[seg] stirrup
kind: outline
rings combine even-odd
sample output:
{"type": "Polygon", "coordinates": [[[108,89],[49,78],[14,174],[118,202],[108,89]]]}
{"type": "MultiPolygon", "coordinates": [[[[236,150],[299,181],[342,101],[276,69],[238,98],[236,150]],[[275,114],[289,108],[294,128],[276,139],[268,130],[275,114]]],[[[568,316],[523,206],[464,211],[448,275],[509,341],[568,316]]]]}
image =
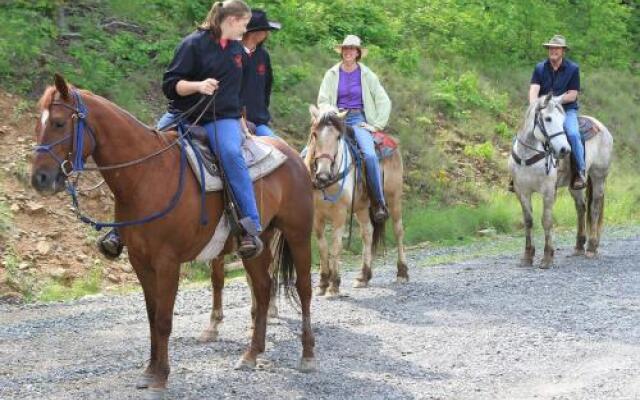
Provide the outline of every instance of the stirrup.
{"type": "Polygon", "coordinates": [[[245,260],[249,260],[254,258],[260,255],[264,248],[264,245],[261,239],[257,236],[246,234],[240,240],[239,246],[237,252],[240,257],[245,260]]]}

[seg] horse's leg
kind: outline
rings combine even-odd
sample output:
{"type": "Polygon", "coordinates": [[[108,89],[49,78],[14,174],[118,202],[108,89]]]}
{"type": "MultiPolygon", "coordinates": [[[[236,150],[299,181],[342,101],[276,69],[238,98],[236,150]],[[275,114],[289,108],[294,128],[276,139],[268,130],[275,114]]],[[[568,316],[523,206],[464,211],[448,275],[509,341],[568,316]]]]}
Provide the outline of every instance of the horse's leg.
{"type": "Polygon", "coordinates": [[[327,288],[329,285],[329,280],[331,273],[329,266],[329,261],[328,244],[325,235],[325,222],[323,216],[322,218],[317,212],[314,216],[314,220],[313,229],[317,242],[320,255],[320,279],[316,291],[316,295],[321,296],[325,295],[327,288]]]}
{"type": "Polygon", "coordinates": [[[532,237],[533,219],[531,198],[531,194],[523,194],[519,193],[518,197],[520,201],[523,213],[525,232],[525,249],[524,254],[521,260],[521,265],[526,266],[530,266],[533,264],[533,260],[535,253],[535,248],[533,244],[532,237]]]}
{"type": "Polygon", "coordinates": [[[342,243],[345,227],[345,223],[347,216],[347,210],[343,208],[334,212],[332,219],[333,230],[332,243],[329,256],[329,267],[330,271],[329,284],[327,291],[327,296],[335,296],[339,295],[341,281],[340,266],[340,258],[343,247],[342,243]]]}
{"type": "Polygon", "coordinates": [[[364,208],[356,212],[356,216],[360,227],[362,242],[362,264],[361,271],[354,281],[353,286],[355,288],[363,288],[368,286],[368,283],[372,277],[371,262],[372,264],[372,243],[373,227],[370,218],[368,208],[364,208]]]}
{"type": "Polygon", "coordinates": [[[586,222],[586,205],[585,198],[583,190],[569,190],[573,198],[577,214],[577,228],[576,243],[573,255],[576,256],[584,255],[585,252],[586,234],[585,226],[586,222]]]}
{"type": "Polygon", "coordinates": [[[155,325],[155,311],[156,307],[155,298],[155,272],[139,261],[133,254],[129,254],[129,259],[135,271],[143,290],[150,332],[150,357],[149,362],[142,375],[135,386],[140,389],[146,389],[151,383],[155,374],[157,358],[157,345],[155,325]]]}
{"type": "Polygon", "coordinates": [[[315,358],[314,354],[315,340],[311,327],[310,307],[312,294],[311,271],[311,241],[309,235],[301,235],[291,234],[285,236],[289,247],[296,271],[296,287],[300,301],[302,314],[302,340],[303,351],[299,366],[299,369],[304,372],[309,372],[315,370],[316,366],[315,358]]]}
{"type": "Polygon", "coordinates": [[[271,289],[271,278],[269,272],[269,265],[271,261],[271,254],[266,246],[262,253],[256,258],[249,260],[244,260],[244,266],[251,283],[252,292],[255,299],[255,307],[252,306],[252,319],[254,326],[252,335],[251,344],[240,359],[236,364],[235,369],[255,368],[257,356],[265,351],[265,340],[268,308],[269,304],[271,289]]]}
{"type": "Polygon", "coordinates": [[[219,334],[218,327],[223,322],[223,312],[222,297],[224,285],[224,256],[219,256],[219,257],[211,261],[212,302],[213,307],[210,317],[209,326],[203,331],[198,340],[201,342],[211,342],[216,340],[219,334]]]}
{"type": "Polygon", "coordinates": [[[270,295],[270,299],[268,311],[268,318],[278,318],[279,313],[278,311],[277,294],[278,292],[277,279],[273,276],[278,273],[277,264],[276,262],[273,262],[273,256],[277,250],[277,249],[273,247],[277,242],[277,234],[270,237],[270,242],[269,249],[271,253],[271,260],[272,260],[270,264],[269,273],[272,279],[272,283],[270,295]]]}
{"type": "Polygon", "coordinates": [[[555,248],[554,247],[552,234],[553,224],[553,206],[555,202],[556,192],[555,185],[553,189],[543,192],[543,208],[542,223],[545,235],[545,239],[544,256],[540,268],[546,269],[551,267],[553,264],[555,248]]]}
{"type": "Polygon", "coordinates": [[[409,281],[408,268],[403,242],[404,238],[404,231],[402,217],[402,193],[400,192],[389,196],[389,208],[394,227],[394,231],[397,243],[397,250],[398,254],[397,263],[397,283],[405,283],[409,281]]]}
{"type": "Polygon", "coordinates": [[[587,246],[586,255],[589,258],[593,258],[597,256],[597,254],[603,222],[604,212],[605,188],[605,177],[590,176],[589,181],[590,198],[586,200],[590,202],[590,212],[587,217],[589,221],[589,237],[587,246]]]}
{"type": "Polygon", "coordinates": [[[147,399],[162,399],[165,391],[170,370],[168,356],[168,342],[172,327],[173,312],[179,280],[179,272],[180,264],[176,262],[165,261],[155,263],[155,297],[156,301],[155,318],[156,346],[157,358],[153,379],[149,387],[149,391],[146,396],[147,399]]]}

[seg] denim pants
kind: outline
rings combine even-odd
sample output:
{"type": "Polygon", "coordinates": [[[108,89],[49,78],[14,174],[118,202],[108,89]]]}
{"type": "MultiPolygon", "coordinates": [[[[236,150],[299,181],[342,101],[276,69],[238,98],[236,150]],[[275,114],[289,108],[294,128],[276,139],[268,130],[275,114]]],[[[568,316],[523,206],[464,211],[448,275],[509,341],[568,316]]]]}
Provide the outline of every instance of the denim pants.
{"type": "Polygon", "coordinates": [[[265,124],[260,124],[262,125],[256,125],[256,133],[255,131],[256,136],[262,136],[277,137],[269,126],[265,124]]]}
{"type": "Polygon", "coordinates": [[[573,155],[578,171],[584,172],[586,168],[585,163],[585,157],[584,146],[581,139],[576,109],[568,109],[566,113],[564,124],[564,129],[571,147],[573,155]]]}
{"type": "Polygon", "coordinates": [[[381,205],[385,205],[383,190],[382,186],[381,171],[375,148],[375,146],[372,134],[367,130],[357,125],[365,121],[364,114],[360,112],[348,112],[346,119],[346,124],[353,127],[356,140],[360,149],[364,154],[364,160],[366,168],[367,179],[377,202],[381,205]]]}
{"type": "MultiPolygon", "coordinates": [[[[235,197],[241,217],[249,217],[254,223],[257,230],[262,231],[259,214],[257,208],[253,186],[246,163],[242,154],[241,146],[244,139],[239,119],[219,119],[214,122],[210,122],[203,125],[207,132],[211,149],[219,160],[235,197]]],[[[171,123],[175,115],[166,112],[158,122],[158,127],[162,127],[171,123]]]]}

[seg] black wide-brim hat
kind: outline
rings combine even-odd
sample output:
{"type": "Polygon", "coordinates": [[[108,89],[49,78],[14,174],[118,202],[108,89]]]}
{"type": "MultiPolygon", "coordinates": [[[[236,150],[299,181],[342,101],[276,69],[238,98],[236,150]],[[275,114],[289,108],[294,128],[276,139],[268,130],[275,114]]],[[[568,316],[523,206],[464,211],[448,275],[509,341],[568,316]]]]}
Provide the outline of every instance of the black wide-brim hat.
{"type": "Polygon", "coordinates": [[[268,20],[267,16],[265,11],[258,9],[252,9],[252,15],[250,21],[247,26],[246,32],[263,31],[267,31],[280,30],[282,25],[278,22],[268,20]]]}

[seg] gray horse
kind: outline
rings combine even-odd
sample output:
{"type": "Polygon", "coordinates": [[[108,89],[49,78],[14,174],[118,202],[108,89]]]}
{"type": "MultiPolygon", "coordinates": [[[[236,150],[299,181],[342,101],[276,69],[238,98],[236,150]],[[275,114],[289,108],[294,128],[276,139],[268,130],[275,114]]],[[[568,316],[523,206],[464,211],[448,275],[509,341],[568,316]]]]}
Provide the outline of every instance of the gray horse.
{"type": "MultiPolygon", "coordinates": [[[[545,234],[545,248],[541,268],[548,268],[553,264],[554,250],[552,235],[552,209],[555,201],[557,188],[570,185],[572,172],[569,154],[570,147],[563,128],[565,116],[559,97],[548,95],[540,98],[527,109],[524,123],[514,142],[508,165],[514,181],[514,189],[522,207],[526,236],[526,244],[522,264],[528,266],[532,265],[535,252],[535,248],[532,242],[532,229],[533,225],[531,195],[535,192],[542,194],[544,207],[542,222],[545,234]]],[[[585,256],[591,258],[597,255],[603,220],[605,183],[611,164],[613,145],[613,137],[607,128],[593,117],[580,117],[591,124],[592,135],[585,144],[586,173],[588,177],[586,194],[581,190],[569,190],[575,201],[578,229],[574,255],[585,255],[585,245],[587,241],[587,229],[589,238],[585,256]]]]}

